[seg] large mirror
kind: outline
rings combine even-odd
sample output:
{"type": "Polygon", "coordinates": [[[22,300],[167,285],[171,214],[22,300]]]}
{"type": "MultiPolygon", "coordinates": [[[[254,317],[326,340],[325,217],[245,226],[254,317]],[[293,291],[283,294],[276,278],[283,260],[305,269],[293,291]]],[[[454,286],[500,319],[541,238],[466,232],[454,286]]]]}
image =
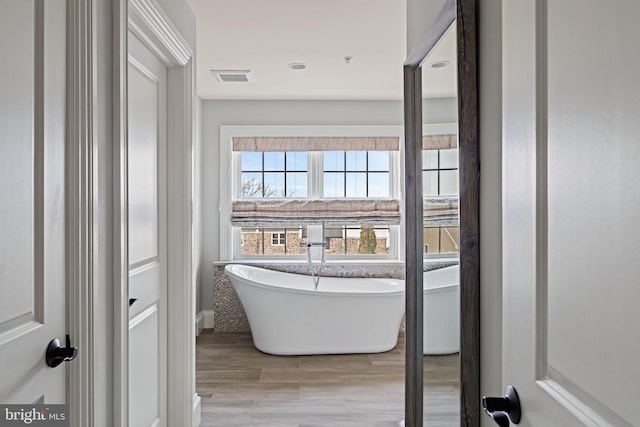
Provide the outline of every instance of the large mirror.
{"type": "Polygon", "coordinates": [[[405,397],[406,425],[421,426],[435,420],[452,425],[477,425],[479,418],[479,190],[478,138],[475,41],[475,1],[446,2],[438,18],[405,63],[405,202],[406,236],[416,236],[406,241],[406,380],[405,397]],[[428,101],[434,98],[433,90],[452,87],[454,92],[445,95],[457,97],[457,123],[452,132],[429,125],[434,119],[428,101]]]}

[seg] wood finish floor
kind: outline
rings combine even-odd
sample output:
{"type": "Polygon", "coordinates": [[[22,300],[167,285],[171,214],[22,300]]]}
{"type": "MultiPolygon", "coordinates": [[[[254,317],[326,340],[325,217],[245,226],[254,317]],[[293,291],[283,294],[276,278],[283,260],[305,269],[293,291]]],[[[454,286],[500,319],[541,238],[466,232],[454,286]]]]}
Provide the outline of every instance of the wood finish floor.
{"type": "MultiPolygon", "coordinates": [[[[197,339],[196,360],[196,388],[202,399],[202,427],[318,427],[322,426],[343,427],[397,427],[404,414],[404,344],[402,334],[395,349],[385,353],[370,354],[302,356],[273,356],[262,353],[254,347],[249,333],[216,333],[206,329],[197,339]]],[[[431,427],[459,426],[459,359],[457,354],[444,356],[424,356],[424,392],[425,406],[424,425],[431,427]]]]}

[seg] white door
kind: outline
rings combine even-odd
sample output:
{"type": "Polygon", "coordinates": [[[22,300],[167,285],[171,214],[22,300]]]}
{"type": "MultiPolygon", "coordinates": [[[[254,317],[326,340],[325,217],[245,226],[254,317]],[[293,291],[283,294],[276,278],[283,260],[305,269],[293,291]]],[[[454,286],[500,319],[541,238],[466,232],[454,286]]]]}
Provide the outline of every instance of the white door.
{"type": "Polygon", "coordinates": [[[66,331],[65,306],[66,295],[65,276],[65,233],[64,150],[65,142],[66,2],[62,0],[0,0],[0,53],[3,59],[0,69],[0,403],[66,403],[65,377],[66,363],[53,369],[46,365],[44,356],[47,345],[55,337],[63,342],[66,331]]]}
{"type": "Polygon", "coordinates": [[[129,32],[128,100],[128,235],[130,312],[129,331],[129,427],[166,426],[167,375],[167,268],[166,135],[166,89],[167,85],[166,68],[135,36],[129,32]]]}
{"type": "Polygon", "coordinates": [[[551,1],[520,0],[503,2],[503,156],[504,188],[503,211],[504,260],[503,275],[504,381],[520,392],[524,426],[640,426],[640,309],[640,276],[637,265],[640,254],[640,44],[640,3],[636,0],[573,0],[551,1]]]}

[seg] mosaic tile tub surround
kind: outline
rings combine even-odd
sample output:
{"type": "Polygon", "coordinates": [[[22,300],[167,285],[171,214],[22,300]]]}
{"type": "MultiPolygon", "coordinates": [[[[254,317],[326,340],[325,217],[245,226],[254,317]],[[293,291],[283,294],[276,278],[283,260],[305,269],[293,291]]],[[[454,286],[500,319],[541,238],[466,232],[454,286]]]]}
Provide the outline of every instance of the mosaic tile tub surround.
{"type": "MultiPolygon", "coordinates": [[[[225,266],[231,263],[215,262],[213,266],[214,270],[214,328],[215,332],[250,332],[249,324],[241,303],[230,281],[225,274],[225,266]]],[[[344,264],[325,264],[322,273],[323,277],[368,278],[387,278],[404,279],[404,263],[394,263],[344,264]]],[[[309,265],[300,263],[296,264],[274,264],[246,263],[257,267],[290,273],[301,274],[308,274],[309,265]]],[[[426,263],[425,271],[456,264],[458,262],[426,263]]]]}

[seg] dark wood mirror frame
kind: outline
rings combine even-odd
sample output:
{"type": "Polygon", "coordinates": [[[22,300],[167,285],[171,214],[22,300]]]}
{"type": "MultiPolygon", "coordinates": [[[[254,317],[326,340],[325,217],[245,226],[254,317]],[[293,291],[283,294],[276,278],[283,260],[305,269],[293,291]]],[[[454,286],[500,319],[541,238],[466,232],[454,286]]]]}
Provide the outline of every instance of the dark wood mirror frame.
{"type": "Polygon", "coordinates": [[[480,257],[479,234],[479,181],[480,177],[479,158],[478,88],[477,73],[477,0],[447,0],[436,21],[424,36],[417,48],[409,55],[404,65],[405,175],[405,202],[406,236],[415,236],[415,240],[406,238],[406,346],[405,423],[406,427],[421,427],[423,423],[423,244],[422,230],[423,218],[422,169],[422,63],[449,27],[456,21],[457,33],[458,125],[459,160],[460,254],[460,303],[461,311],[460,362],[460,425],[464,427],[479,426],[480,422],[480,257]]]}

